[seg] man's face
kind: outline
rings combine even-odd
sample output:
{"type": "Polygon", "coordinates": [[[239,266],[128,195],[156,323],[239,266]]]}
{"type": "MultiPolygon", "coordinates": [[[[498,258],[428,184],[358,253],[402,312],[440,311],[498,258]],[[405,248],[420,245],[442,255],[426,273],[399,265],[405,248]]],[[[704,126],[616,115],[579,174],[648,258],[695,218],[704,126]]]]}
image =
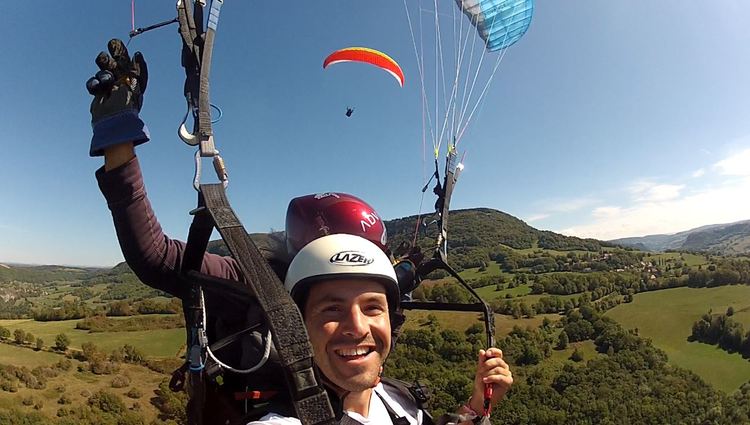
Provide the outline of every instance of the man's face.
{"type": "Polygon", "coordinates": [[[374,386],[379,375],[381,367],[389,353],[391,342],[391,331],[387,299],[384,286],[380,283],[360,278],[319,282],[311,287],[305,306],[305,322],[315,357],[315,362],[325,376],[335,385],[346,391],[363,391],[374,386]]]}

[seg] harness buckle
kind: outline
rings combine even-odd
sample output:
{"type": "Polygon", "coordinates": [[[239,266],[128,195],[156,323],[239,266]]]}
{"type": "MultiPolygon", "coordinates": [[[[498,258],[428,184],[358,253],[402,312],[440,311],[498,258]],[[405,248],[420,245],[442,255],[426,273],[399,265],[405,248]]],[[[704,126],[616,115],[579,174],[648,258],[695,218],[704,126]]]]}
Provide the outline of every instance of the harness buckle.
{"type": "Polygon", "coordinates": [[[212,159],[214,169],[219,180],[223,185],[225,189],[228,185],[228,175],[225,164],[222,157],[219,154],[218,150],[214,149],[212,153],[204,155],[199,148],[194,154],[195,172],[194,171],[193,186],[196,191],[200,191],[202,163],[202,158],[207,157],[211,157],[212,159]]]}

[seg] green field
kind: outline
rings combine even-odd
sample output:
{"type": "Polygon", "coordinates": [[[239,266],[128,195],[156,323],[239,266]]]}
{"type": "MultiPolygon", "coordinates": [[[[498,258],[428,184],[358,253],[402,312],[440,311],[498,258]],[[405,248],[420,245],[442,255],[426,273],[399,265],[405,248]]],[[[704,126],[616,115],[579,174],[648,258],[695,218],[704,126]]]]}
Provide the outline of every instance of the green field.
{"type": "Polygon", "coordinates": [[[478,294],[486,301],[490,301],[497,298],[505,299],[507,294],[509,294],[513,297],[525,302],[529,305],[533,305],[542,298],[549,297],[558,297],[562,299],[569,299],[581,297],[582,293],[571,294],[567,295],[539,294],[531,294],[531,285],[522,285],[509,289],[507,288],[500,291],[495,291],[495,285],[491,285],[475,289],[478,294]]]}
{"type": "Polygon", "coordinates": [[[506,288],[496,292],[496,285],[490,285],[474,289],[486,302],[498,298],[506,298],[507,294],[509,294],[514,297],[528,296],[531,292],[531,287],[528,285],[522,285],[511,288],[506,288]]]}
{"type": "Polygon", "coordinates": [[[65,333],[71,341],[70,348],[79,349],[84,342],[91,342],[104,351],[110,351],[128,344],[133,346],[149,357],[176,357],[185,341],[185,329],[164,329],[128,332],[109,332],[89,333],[88,331],[75,329],[76,323],[80,320],[40,322],[29,319],[22,320],[0,320],[0,326],[6,327],[12,334],[15,329],[21,329],[27,332],[31,332],[36,338],[42,338],[47,347],[54,345],[56,334],[65,333]]]}
{"type": "MultiPolygon", "coordinates": [[[[479,313],[463,312],[433,311],[406,311],[407,320],[403,329],[417,329],[425,323],[428,315],[433,314],[438,320],[441,327],[445,329],[452,329],[462,332],[475,323],[483,324],[479,313]]],[[[494,314],[495,326],[495,333],[497,337],[502,337],[510,333],[514,326],[538,328],[541,325],[545,317],[549,318],[552,322],[559,320],[560,316],[555,314],[541,314],[531,318],[527,318],[515,319],[510,316],[494,314]]]]}
{"type": "Polygon", "coordinates": [[[644,261],[648,260],[653,261],[660,259],[667,261],[669,260],[676,261],[683,261],[684,264],[690,267],[694,267],[701,266],[709,264],[704,255],[685,253],[668,252],[670,253],[665,253],[653,254],[644,258],[644,261]]]}
{"type": "Polygon", "coordinates": [[[553,363],[564,364],[565,361],[571,361],[569,359],[576,347],[583,356],[583,362],[597,358],[599,356],[605,355],[598,353],[595,344],[591,340],[578,342],[570,343],[567,348],[560,350],[554,349],[549,359],[553,363]]]}
{"type": "MultiPolygon", "coordinates": [[[[169,376],[154,372],[145,367],[128,364],[121,364],[117,375],[125,376],[130,380],[130,384],[122,388],[113,388],[111,383],[115,375],[96,375],[90,372],[77,370],[83,363],[73,359],[71,369],[47,381],[45,389],[33,389],[20,385],[15,393],[0,391],[0,409],[19,409],[26,412],[37,411],[33,406],[23,404],[22,399],[32,399],[33,403],[42,406],[38,411],[46,416],[54,418],[61,405],[57,402],[63,394],[70,400],[73,406],[85,404],[89,395],[102,389],[118,394],[128,407],[138,404],[141,412],[147,421],[154,420],[158,413],[155,407],[148,401],[154,396],[160,382],[169,376]],[[143,395],[137,401],[124,395],[133,387],[140,389],[143,395]]],[[[20,367],[24,366],[30,369],[39,366],[49,366],[63,359],[63,355],[0,343],[0,364],[20,367]]]]}
{"type": "Polygon", "coordinates": [[[0,364],[17,366],[18,367],[25,367],[32,369],[38,366],[46,366],[58,362],[62,357],[58,354],[42,351],[34,351],[28,348],[19,347],[8,344],[0,343],[0,364]]]}
{"type": "Polygon", "coordinates": [[[579,256],[583,256],[587,254],[592,254],[592,251],[579,250],[563,251],[551,249],[537,248],[535,242],[535,246],[531,248],[521,249],[515,249],[514,251],[519,254],[523,255],[527,255],[531,254],[538,255],[543,253],[548,254],[552,256],[567,256],[568,253],[575,253],[579,256]]]}
{"type": "Polygon", "coordinates": [[[619,305],[606,313],[610,317],[616,320],[626,329],[637,328],[640,336],[652,339],[653,344],[666,352],[672,364],[689,369],[717,388],[726,392],[732,392],[744,383],[750,381],[750,360],[744,359],[738,354],[730,354],[712,345],[686,341],[692,330],[692,324],[711,308],[714,313],[724,313],[730,305],[736,310],[735,319],[743,323],[747,330],[750,325],[750,286],[743,285],[712,288],[677,288],[637,294],[632,303],[619,305]]]}
{"type": "Polygon", "coordinates": [[[507,281],[512,278],[514,274],[506,273],[502,272],[498,263],[490,261],[485,270],[480,272],[478,267],[474,268],[465,269],[459,273],[465,280],[476,279],[483,277],[491,276],[504,275],[507,281]]]}

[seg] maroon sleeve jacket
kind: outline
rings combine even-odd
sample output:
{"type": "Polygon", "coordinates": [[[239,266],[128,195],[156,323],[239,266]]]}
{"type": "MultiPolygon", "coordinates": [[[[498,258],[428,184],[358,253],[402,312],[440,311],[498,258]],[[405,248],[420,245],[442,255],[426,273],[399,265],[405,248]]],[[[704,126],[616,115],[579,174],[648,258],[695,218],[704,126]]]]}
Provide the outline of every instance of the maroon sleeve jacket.
{"type": "MultiPolygon", "coordinates": [[[[184,284],[178,278],[186,244],[182,241],[171,239],[164,234],[147,197],[139,164],[136,157],[125,164],[109,171],[105,171],[103,166],[95,173],[100,189],[106,200],[112,215],[118,239],[126,262],[143,283],[181,298],[185,293],[184,284]]],[[[234,258],[205,253],[200,272],[214,276],[234,280],[242,280],[242,275],[234,258]]]]}

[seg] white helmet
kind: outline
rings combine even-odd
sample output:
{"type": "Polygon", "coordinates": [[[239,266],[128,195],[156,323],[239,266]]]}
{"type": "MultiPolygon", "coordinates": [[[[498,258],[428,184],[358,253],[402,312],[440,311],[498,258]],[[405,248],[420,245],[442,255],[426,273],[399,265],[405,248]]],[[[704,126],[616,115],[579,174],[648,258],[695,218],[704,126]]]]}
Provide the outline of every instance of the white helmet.
{"type": "Polygon", "coordinates": [[[374,279],[384,284],[389,304],[392,310],[397,309],[400,296],[396,275],[389,257],[376,245],[363,237],[347,234],[333,234],[316,239],[307,244],[296,254],[289,267],[284,284],[286,289],[298,305],[302,307],[308,291],[311,284],[320,281],[347,278],[355,278],[374,279]]]}

